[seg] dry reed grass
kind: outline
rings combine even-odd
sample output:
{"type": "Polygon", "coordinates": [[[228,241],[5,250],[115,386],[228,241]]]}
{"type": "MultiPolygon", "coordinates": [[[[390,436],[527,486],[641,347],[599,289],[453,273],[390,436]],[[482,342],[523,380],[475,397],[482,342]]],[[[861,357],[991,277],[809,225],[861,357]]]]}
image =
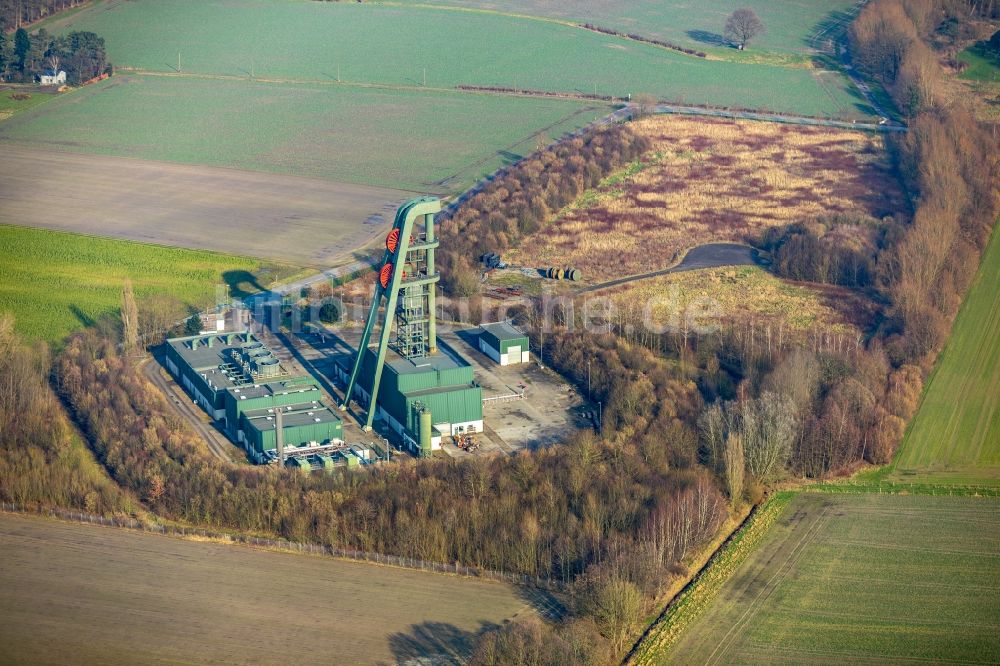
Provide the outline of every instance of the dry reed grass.
{"type": "Polygon", "coordinates": [[[872,304],[860,295],[838,287],[796,284],[781,280],[758,267],[742,266],[687,271],[632,283],[617,290],[610,295],[621,310],[638,309],[649,314],[653,327],[675,326],[688,313],[698,322],[706,325],[757,324],[771,323],[782,327],[791,335],[817,330],[852,338],[869,326],[874,315],[872,304]]]}
{"type": "Polygon", "coordinates": [[[881,217],[905,209],[902,194],[889,168],[881,137],[857,131],[735,120],[654,116],[635,123],[636,130],[652,139],[653,147],[640,164],[631,165],[562,210],[548,226],[525,240],[509,256],[517,264],[579,267],[590,282],[665,268],[681,250],[712,241],[748,241],[768,227],[836,213],[853,213],[881,217]]]}

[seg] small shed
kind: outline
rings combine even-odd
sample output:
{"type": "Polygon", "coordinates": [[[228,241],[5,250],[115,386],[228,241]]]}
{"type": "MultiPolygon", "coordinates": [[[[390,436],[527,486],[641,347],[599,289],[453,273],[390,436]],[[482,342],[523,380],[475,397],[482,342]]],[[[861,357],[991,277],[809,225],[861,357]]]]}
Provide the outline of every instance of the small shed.
{"type": "Polygon", "coordinates": [[[65,71],[61,70],[57,71],[53,70],[45,70],[39,77],[39,81],[40,85],[58,85],[65,84],[67,79],[67,75],[65,71]]]}
{"type": "Polygon", "coordinates": [[[487,324],[482,325],[479,340],[480,350],[502,366],[529,362],[530,357],[528,336],[508,321],[487,324]]]}

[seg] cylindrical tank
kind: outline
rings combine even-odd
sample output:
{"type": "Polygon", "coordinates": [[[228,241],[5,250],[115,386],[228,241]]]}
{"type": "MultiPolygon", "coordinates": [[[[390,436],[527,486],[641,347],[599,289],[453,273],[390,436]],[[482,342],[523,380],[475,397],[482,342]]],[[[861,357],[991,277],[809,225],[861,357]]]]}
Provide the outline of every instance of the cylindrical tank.
{"type": "Polygon", "coordinates": [[[571,274],[570,279],[573,281],[578,281],[580,278],[580,271],[577,269],[573,268],[572,270],[571,268],[571,274]]]}
{"type": "Polygon", "coordinates": [[[554,278],[557,280],[562,280],[564,276],[564,273],[563,269],[557,268],[554,271],[554,278]]]}
{"type": "Polygon", "coordinates": [[[421,457],[430,457],[432,448],[432,415],[429,410],[423,409],[419,414],[419,445],[421,457]]]}
{"type": "Polygon", "coordinates": [[[278,359],[273,357],[271,357],[258,362],[258,371],[261,376],[268,378],[278,375],[280,367],[278,359]]]}
{"type": "Polygon", "coordinates": [[[554,268],[550,267],[545,271],[545,276],[550,279],[554,277],[554,268]]]}

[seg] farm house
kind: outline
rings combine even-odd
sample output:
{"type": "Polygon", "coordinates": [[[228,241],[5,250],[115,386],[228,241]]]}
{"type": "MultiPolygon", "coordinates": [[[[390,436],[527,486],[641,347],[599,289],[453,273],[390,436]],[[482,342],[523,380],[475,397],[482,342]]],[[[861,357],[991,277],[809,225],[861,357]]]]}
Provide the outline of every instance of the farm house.
{"type": "Polygon", "coordinates": [[[39,77],[39,84],[44,86],[47,85],[58,85],[65,84],[67,79],[67,75],[65,71],[45,70],[39,77]]]}
{"type": "Polygon", "coordinates": [[[508,321],[482,325],[479,340],[479,347],[481,351],[502,366],[529,362],[530,357],[528,336],[508,321]]]}

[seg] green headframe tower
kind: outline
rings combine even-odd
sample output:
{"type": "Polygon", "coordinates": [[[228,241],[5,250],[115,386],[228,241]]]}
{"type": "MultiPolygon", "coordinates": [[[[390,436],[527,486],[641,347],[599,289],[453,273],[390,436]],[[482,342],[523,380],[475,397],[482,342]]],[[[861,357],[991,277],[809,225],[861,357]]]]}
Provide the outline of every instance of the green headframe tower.
{"type": "Polygon", "coordinates": [[[435,315],[436,285],[440,278],[435,268],[435,249],[440,245],[435,236],[434,217],[442,209],[437,197],[420,197],[403,204],[397,211],[393,225],[386,239],[386,247],[375,287],[374,296],[345,392],[344,409],[353,394],[384,298],[385,304],[375,356],[371,390],[367,391],[371,397],[364,429],[371,429],[376,412],[375,404],[387,356],[390,351],[413,363],[438,354],[435,315]]]}

